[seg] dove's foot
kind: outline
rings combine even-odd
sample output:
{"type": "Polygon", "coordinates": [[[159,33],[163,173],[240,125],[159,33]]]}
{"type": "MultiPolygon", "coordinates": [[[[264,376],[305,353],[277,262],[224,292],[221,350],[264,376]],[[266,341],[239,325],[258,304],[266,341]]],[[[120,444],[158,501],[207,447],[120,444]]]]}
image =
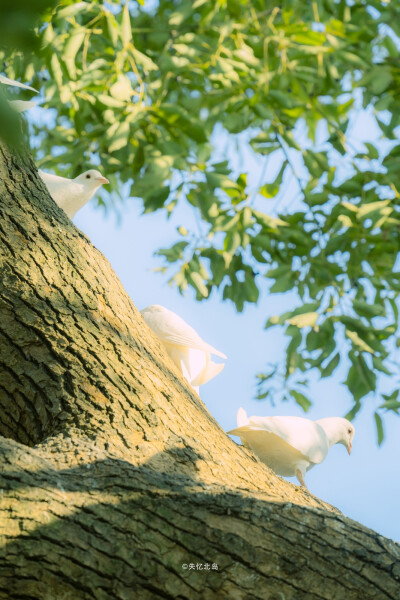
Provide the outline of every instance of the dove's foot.
{"type": "Polygon", "coordinates": [[[296,477],[300,483],[300,485],[306,489],[308,489],[305,483],[302,471],[300,469],[296,469],[295,474],[296,477]]]}

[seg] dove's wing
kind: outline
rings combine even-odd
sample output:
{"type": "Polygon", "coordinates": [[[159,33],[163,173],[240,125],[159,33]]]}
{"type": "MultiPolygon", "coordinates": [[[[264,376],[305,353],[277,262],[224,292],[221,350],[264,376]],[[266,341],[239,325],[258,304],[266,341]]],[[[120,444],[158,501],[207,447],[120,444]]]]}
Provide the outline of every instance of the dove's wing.
{"type": "Polygon", "coordinates": [[[73,180],[39,170],[39,174],[46,186],[51,196],[58,206],[63,209],[70,219],[72,219],[76,213],[90,198],[93,192],[86,193],[82,185],[73,180]]]}
{"type": "Polygon", "coordinates": [[[246,426],[250,430],[255,431],[268,432],[278,437],[295,449],[310,461],[315,464],[322,462],[328,453],[329,445],[325,432],[319,425],[308,419],[300,417],[250,417],[246,426]]]}
{"type": "Polygon", "coordinates": [[[39,174],[43,180],[46,184],[46,185],[59,186],[71,185],[71,180],[67,178],[59,176],[54,174],[48,173],[40,169],[38,170],[39,174]]]}
{"type": "Polygon", "coordinates": [[[223,362],[218,364],[210,360],[208,360],[203,370],[191,381],[194,386],[200,386],[206,383],[219,374],[223,369],[225,365],[223,362]]]}
{"type": "Polygon", "coordinates": [[[171,311],[158,305],[153,305],[141,311],[143,317],[147,324],[159,338],[162,341],[167,344],[182,346],[211,353],[223,358],[227,358],[224,354],[202,340],[195,330],[191,327],[180,317],[171,311]]]}
{"type": "Polygon", "coordinates": [[[193,349],[181,346],[173,345],[161,341],[168,354],[176,366],[198,394],[199,392],[199,386],[207,382],[223,370],[224,364],[217,364],[210,360],[210,354],[203,351],[193,349]]]}
{"type": "Polygon", "coordinates": [[[184,376],[188,379],[189,378],[188,361],[188,352],[186,349],[182,349],[177,347],[166,345],[162,343],[167,352],[167,353],[175,365],[179,370],[183,372],[184,376]],[[184,373],[182,365],[185,365],[185,371],[184,373]]]}
{"type": "Polygon", "coordinates": [[[104,183],[109,182],[106,178],[102,176],[100,172],[96,170],[90,170],[83,173],[72,180],[64,177],[44,172],[39,169],[39,174],[46,186],[50,194],[59,207],[62,208],[69,218],[72,219],[78,211],[90,200],[97,189],[104,183]]]}
{"type": "MultiPolygon", "coordinates": [[[[77,196],[82,194],[82,185],[81,185],[70,179],[50,173],[45,172],[39,169],[38,173],[46,185],[51,195],[59,205],[73,196],[77,196]]],[[[61,205],[63,209],[65,207],[61,205]]]]}
{"type": "Polygon", "coordinates": [[[240,407],[237,414],[237,426],[240,427],[247,424],[248,423],[248,419],[246,411],[241,407],[240,407]]]}
{"type": "Polygon", "coordinates": [[[173,346],[162,342],[168,354],[176,366],[191,385],[193,385],[192,381],[193,377],[193,370],[195,367],[191,353],[192,353],[191,349],[178,346],[173,346]]]}
{"type": "MultiPolygon", "coordinates": [[[[183,375],[192,386],[194,362],[193,364],[193,357],[191,357],[191,349],[183,347],[178,346],[174,346],[161,342],[165,349],[166,349],[167,353],[178,369],[183,375]]],[[[201,365],[199,368],[202,369],[201,365]]]]}
{"type": "Polygon", "coordinates": [[[195,331],[183,321],[186,326],[185,328],[174,329],[170,328],[170,325],[176,325],[176,323],[172,324],[165,324],[163,323],[160,329],[154,331],[160,339],[169,344],[182,346],[211,353],[224,359],[228,358],[224,354],[202,340],[195,331]]]}
{"type": "Polygon", "coordinates": [[[27,85],[11,79],[0,74],[0,83],[2,83],[6,85],[9,85],[25,89],[38,93],[39,92],[35,89],[27,85]]]}
{"type": "Polygon", "coordinates": [[[228,432],[229,434],[239,436],[245,446],[249,447],[258,457],[258,458],[278,474],[285,476],[294,476],[299,464],[303,465],[307,468],[310,464],[309,458],[287,442],[280,436],[265,429],[256,429],[250,425],[245,425],[228,432]]]}
{"type": "Polygon", "coordinates": [[[179,345],[178,348],[186,350],[188,359],[186,364],[187,366],[189,376],[189,380],[192,386],[198,387],[201,383],[195,383],[196,379],[201,378],[201,375],[206,368],[209,360],[209,354],[201,350],[190,348],[185,348],[179,345]]]}

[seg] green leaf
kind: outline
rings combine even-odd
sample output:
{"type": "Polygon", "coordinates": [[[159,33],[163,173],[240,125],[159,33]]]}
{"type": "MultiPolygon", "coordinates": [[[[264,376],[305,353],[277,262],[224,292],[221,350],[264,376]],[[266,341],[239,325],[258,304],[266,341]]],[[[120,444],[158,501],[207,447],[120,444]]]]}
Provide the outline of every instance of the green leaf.
{"type": "Polygon", "coordinates": [[[374,415],[377,432],[378,443],[379,447],[382,443],[384,438],[384,433],[383,424],[382,420],[380,416],[376,411],[374,415]]]}
{"type": "Polygon", "coordinates": [[[395,389],[390,395],[384,394],[382,394],[382,398],[383,397],[385,401],[381,406],[380,404],[379,408],[383,408],[387,410],[391,410],[398,414],[398,410],[400,407],[400,403],[398,399],[399,393],[399,389],[395,389]]]}
{"type": "Polygon", "coordinates": [[[86,34],[86,29],[76,29],[73,33],[69,38],[64,50],[62,57],[67,68],[69,76],[72,80],[76,79],[76,56],[85,38],[86,34]]]}
{"type": "Polygon", "coordinates": [[[340,361],[340,354],[341,353],[337,352],[324,368],[321,371],[321,378],[324,378],[329,376],[334,372],[340,361]]]}
{"type": "Polygon", "coordinates": [[[277,195],[279,191],[288,162],[285,160],[279,171],[274,181],[271,183],[264,184],[259,190],[260,194],[267,198],[271,198],[277,195]]]}
{"type": "Polygon", "coordinates": [[[368,216],[370,217],[372,212],[378,211],[382,215],[382,209],[386,208],[391,202],[391,200],[384,200],[380,201],[372,202],[365,204],[361,205],[358,211],[357,218],[362,219],[368,216]]]}
{"type": "Polygon", "coordinates": [[[69,6],[59,9],[56,13],[57,19],[65,19],[69,17],[75,16],[80,13],[89,10],[92,5],[87,2],[78,2],[69,6]]]}
{"type": "Polygon", "coordinates": [[[145,213],[150,213],[155,211],[163,207],[165,202],[168,198],[170,194],[170,190],[169,186],[158,186],[155,188],[150,188],[147,193],[143,194],[144,197],[145,213]]]}
{"type": "Polygon", "coordinates": [[[129,2],[126,0],[122,12],[121,35],[123,45],[126,47],[132,40],[132,36],[131,23],[129,9],[129,2]]]}
{"type": "Polygon", "coordinates": [[[396,412],[397,412],[400,407],[400,402],[397,400],[388,400],[379,406],[379,408],[387,409],[388,410],[392,410],[396,412]]]}
{"type": "Polygon", "coordinates": [[[143,67],[144,70],[148,72],[153,71],[157,71],[160,69],[159,68],[155,62],[149,57],[145,54],[140,51],[136,48],[132,48],[132,54],[136,62],[143,67]]]}
{"type": "Polygon", "coordinates": [[[295,390],[290,390],[290,395],[294,398],[296,402],[304,411],[304,412],[308,412],[308,411],[312,404],[310,400],[303,394],[302,393],[295,390]]]}
{"type": "Polygon", "coordinates": [[[374,355],[372,358],[374,368],[379,371],[384,373],[387,375],[392,376],[393,374],[384,364],[382,360],[378,356],[374,355]]]}
{"type": "Polygon", "coordinates": [[[125,75],[119,74],[116,82],[110,87],[109,91],[112,97],[120,101],[129,101],[133,95],[133,91],[131,82],[129,78],[125,75]]]}
{"type": "Polygon", "coordinates": [[[103,10],[106,18],[106,22],[107,32],[110,39],[114,48],[116,47],[118,41],[119,35],[119,26],[114,15],[108,10],[103,10]]]}
{"type": "Polygon", "coordinates": [[[351,421],[353,420],[360,410],[362,406],[360,402],[356,402],[353,407],[345,416],[345,418],[351,421]]]}
{"type": "Polygon", "coordinates": [[[256,303],[259,297],[259,290],[253,275],[249,273],[246,273],[245,278],[244,285],[246,298],[247,302],[256,303]]]}
{"type": "Polygon", "coordinates": [[[109,145],[108,150],[111,153],[119,150],[124,147],[128,142],[130,129],[129,122],[124,121],[120,123],[115,123],[108,129],[107,133],[107,137],[109,141],[109,145]]]}
{"type": "Polygon", "coordinates": [[[352,365],[349,370],[345,383],[352,394],[356,402],[357,402],[364,396],[371,392],[375,391],[376,387],[376,374],[369,368],[362,355],[354,356],[350,356],[352,363],[352,365]]]}
{"type": "Polygon", "coordinates": [[[314,327],[318,319],[319,315],[317,312],[309,312],[300,314],[288,319],[289,323],[298,327],[298,328],[309,327],[309,326],[314,327]]]}
{"type": "Polygon", "coordinates": [[[237,50],[234,50],[233,55],[251,67],[259,67],[259,60],[255,57],[253,49],[249,45],[243,44],[241,48],[237,50]]]}
{"type": "Polygon", "coordinates": [[[364,144],[366,147],[368,151],[369,158],[372,159],[378,159],[379,157],[379,152],[375,146],[372,143],[368,142],[364,142],[364,144]]]}
{"type": "Polygon", "coordinates": [[[285,292],[293,288],[295,281],[295,275],[292,271],[288,271],[280,277],[276,281],[270,288],[270,293],[280,293],[285,292]]]}
{"type": "Polygon", "coordinates": [[[239,247],[241,243],[241,238],[240,234],[236,231],[232,231],[234,232],[228,232],[225,237],[224,246],[224,250],[231,255],[231,256],[235,254],[236,251],[239,247]]]}
{"type": "Polygon", "coordinates": [[[354,299],[353,302],[353,306],[355,310],[359,315],[364,316],[368,318],[379,316],[385,316],[385,309],[383,305],[379,304],[371,304],[364,301],[354,299]]]}
{"type": "Polygon", "coordinates": [[[182,241],[175,244],[170,248],[166,249],[160,249],[156,254],[160,256],[164,256],[169,263],[173,263],[183,258],[183,253],[185,249],[188,245],[188,242],[182,241]]]}
{"type": "MultiPolygon", "coordinates": [[[[117,100],[110,96],[103,94],[98,94],[97,96],[97,100],[106,106],[114,108],[122,108],[124,107],[124,103],[119,100],[117,100]]],[[[114,115],[113,113],[113,117],[114,119],[114,115]]]]}
{"type": "Polygon", "coordinates": [[[284,227],[288,225],[286,222],[279,218],[275,218],[269,215],[253,209],[253,214],[259,224],[266,228],[271,228],[275,229],[278,227],[284,227]]]}
{"type": "Polygon", "coordinates": [[[359,81],[359,86],[368,86],[368,90],[374,94],[378,95],[385,91],[393,81],[393,76],[389,68],[381,65],[373,68],[359,81]]]}
{"type": "Polygon", "coordinates": [[[327,154],[323,152],[313,152],[309,150],[303,151],[303,158],[305,165],[313,177],[319,178],[323,172],[329,170],[329,165],[328,161],[327,154]]]}
{"type": "Polygon", "coordinates": [[[60,63],[56,54],[53,53],[51,57],[50,63],[50,67],[52,75],[56,82],[59,88],[60,87],[61,88],[63,84],[63,75],[60,63]]]}
{"type": "Polygon", "coordinates": [[[187,275],[187,279],[192,285],[201,297],[207,298],[209,293],[207,288],[204,282],[203,278],[199,273],[195,272],[191,272],[191,273],[187,275]]]}
{"type": "Polygon", "coordinates": [[[290,109],[296,106],[297,102],[293,97],[293,95],[279,90],[270,90],[268,94],[268,99],[278,106],[290,109]]]}
{"type": "Polygon", "coordinates": [[[360,349],[362,351],[368,352],[372,354],[374,353],[374,351],[368,344],[363,341],[357,333],[357,332],[346,329],[345,332],[347,337],[352,341],[353,345],[360,349]]]}
{"type": "Polygon", "coordinates": [[[295,33],[291,36],[292,40],[300,44],[305,45],[318,46],[322,52],[322,48],[326,41],[326,37],[324,33],[317,32],[312,30],[306,30],[301,32],[295,33]]]}

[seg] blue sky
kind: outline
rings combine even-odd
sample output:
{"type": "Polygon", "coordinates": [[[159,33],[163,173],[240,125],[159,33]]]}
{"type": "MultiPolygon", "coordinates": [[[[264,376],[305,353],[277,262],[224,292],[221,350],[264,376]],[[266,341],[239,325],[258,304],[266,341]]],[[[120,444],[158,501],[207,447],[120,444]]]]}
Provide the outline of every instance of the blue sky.
{"type": "MultiPolygon", "coordinates": [[[[287,295],[263,293],[257,306],[248,307],[242,314],[237,314],[233,306],[223,302],[216,296],[203,303],[196,302],[190,292],[184,297],[167,285],[165,276],[152,271],[161,264],[152,254],[157,247],[169,245],[176,238],[175,227],[182,224],[182,214],[174,216],[168,222],[161,213],[141,216],[140,201],[127,200],[123,207],[123,216],[120,225],[112,214],[106,218],[93,200],[75,216],[75,223],[107,257],[138,309],[142,309],[150,304],[161,304],[176,312],[198,331],[205,340],[228,355],[228,360],[222,373],[200,389],[200,394],[208,409],[225,431],[235,427],[237,410],[242,405],[250,415],[305,415],[294,403],[277,404],[274,408],[269,401],[255,401],[255,374],[263,370],[269,361],[275,362],[278,355],[282,357],[285,344],[282,334],[276,329],[262,330],[268,316],[281,312],[291,301],[287,295]]],[[[355,421],[356,432],[351,458],[342,445],[334,446],[324,462],[307,473],[306,481],[311,492],[325,501],[334,505],[346,515],[392,539],[400,541],[400,522],[399,515],[400,479],[398,475],[398,462],[400,454],[400,438],[398,434],[398,419],[392,416],[385,420],[386,437],[382,446],[378,449],[373,418],[374,399],[369,399],[355,421]]],[[[346,388],[341,383],[343,372],[333,378],[313,382],[309,394],[314,404],[307,416],[314,419],[330,416],[343,416],[351,405],[351,398],[346,388]]]]}

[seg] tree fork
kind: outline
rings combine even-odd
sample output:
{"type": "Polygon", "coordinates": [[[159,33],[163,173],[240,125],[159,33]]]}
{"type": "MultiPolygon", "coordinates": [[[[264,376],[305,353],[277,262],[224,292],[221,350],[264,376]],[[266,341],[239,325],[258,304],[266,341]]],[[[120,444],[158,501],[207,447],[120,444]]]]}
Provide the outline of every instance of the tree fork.
{"type": "Polygon", "coordinates": [[[18,600],[168,598],[209,599],[219,598],[306,599],[398,599],[400,595],[400,546],[346,518],[335,509],[298,487],[278,478],[248,451],[231,442],[178,372],[143,321],[106,259],[51,200],[29,156],[13,154],[4,145],[0,146],[0,242],[1,264],[0,299],[0,597],[18,600]]]}

